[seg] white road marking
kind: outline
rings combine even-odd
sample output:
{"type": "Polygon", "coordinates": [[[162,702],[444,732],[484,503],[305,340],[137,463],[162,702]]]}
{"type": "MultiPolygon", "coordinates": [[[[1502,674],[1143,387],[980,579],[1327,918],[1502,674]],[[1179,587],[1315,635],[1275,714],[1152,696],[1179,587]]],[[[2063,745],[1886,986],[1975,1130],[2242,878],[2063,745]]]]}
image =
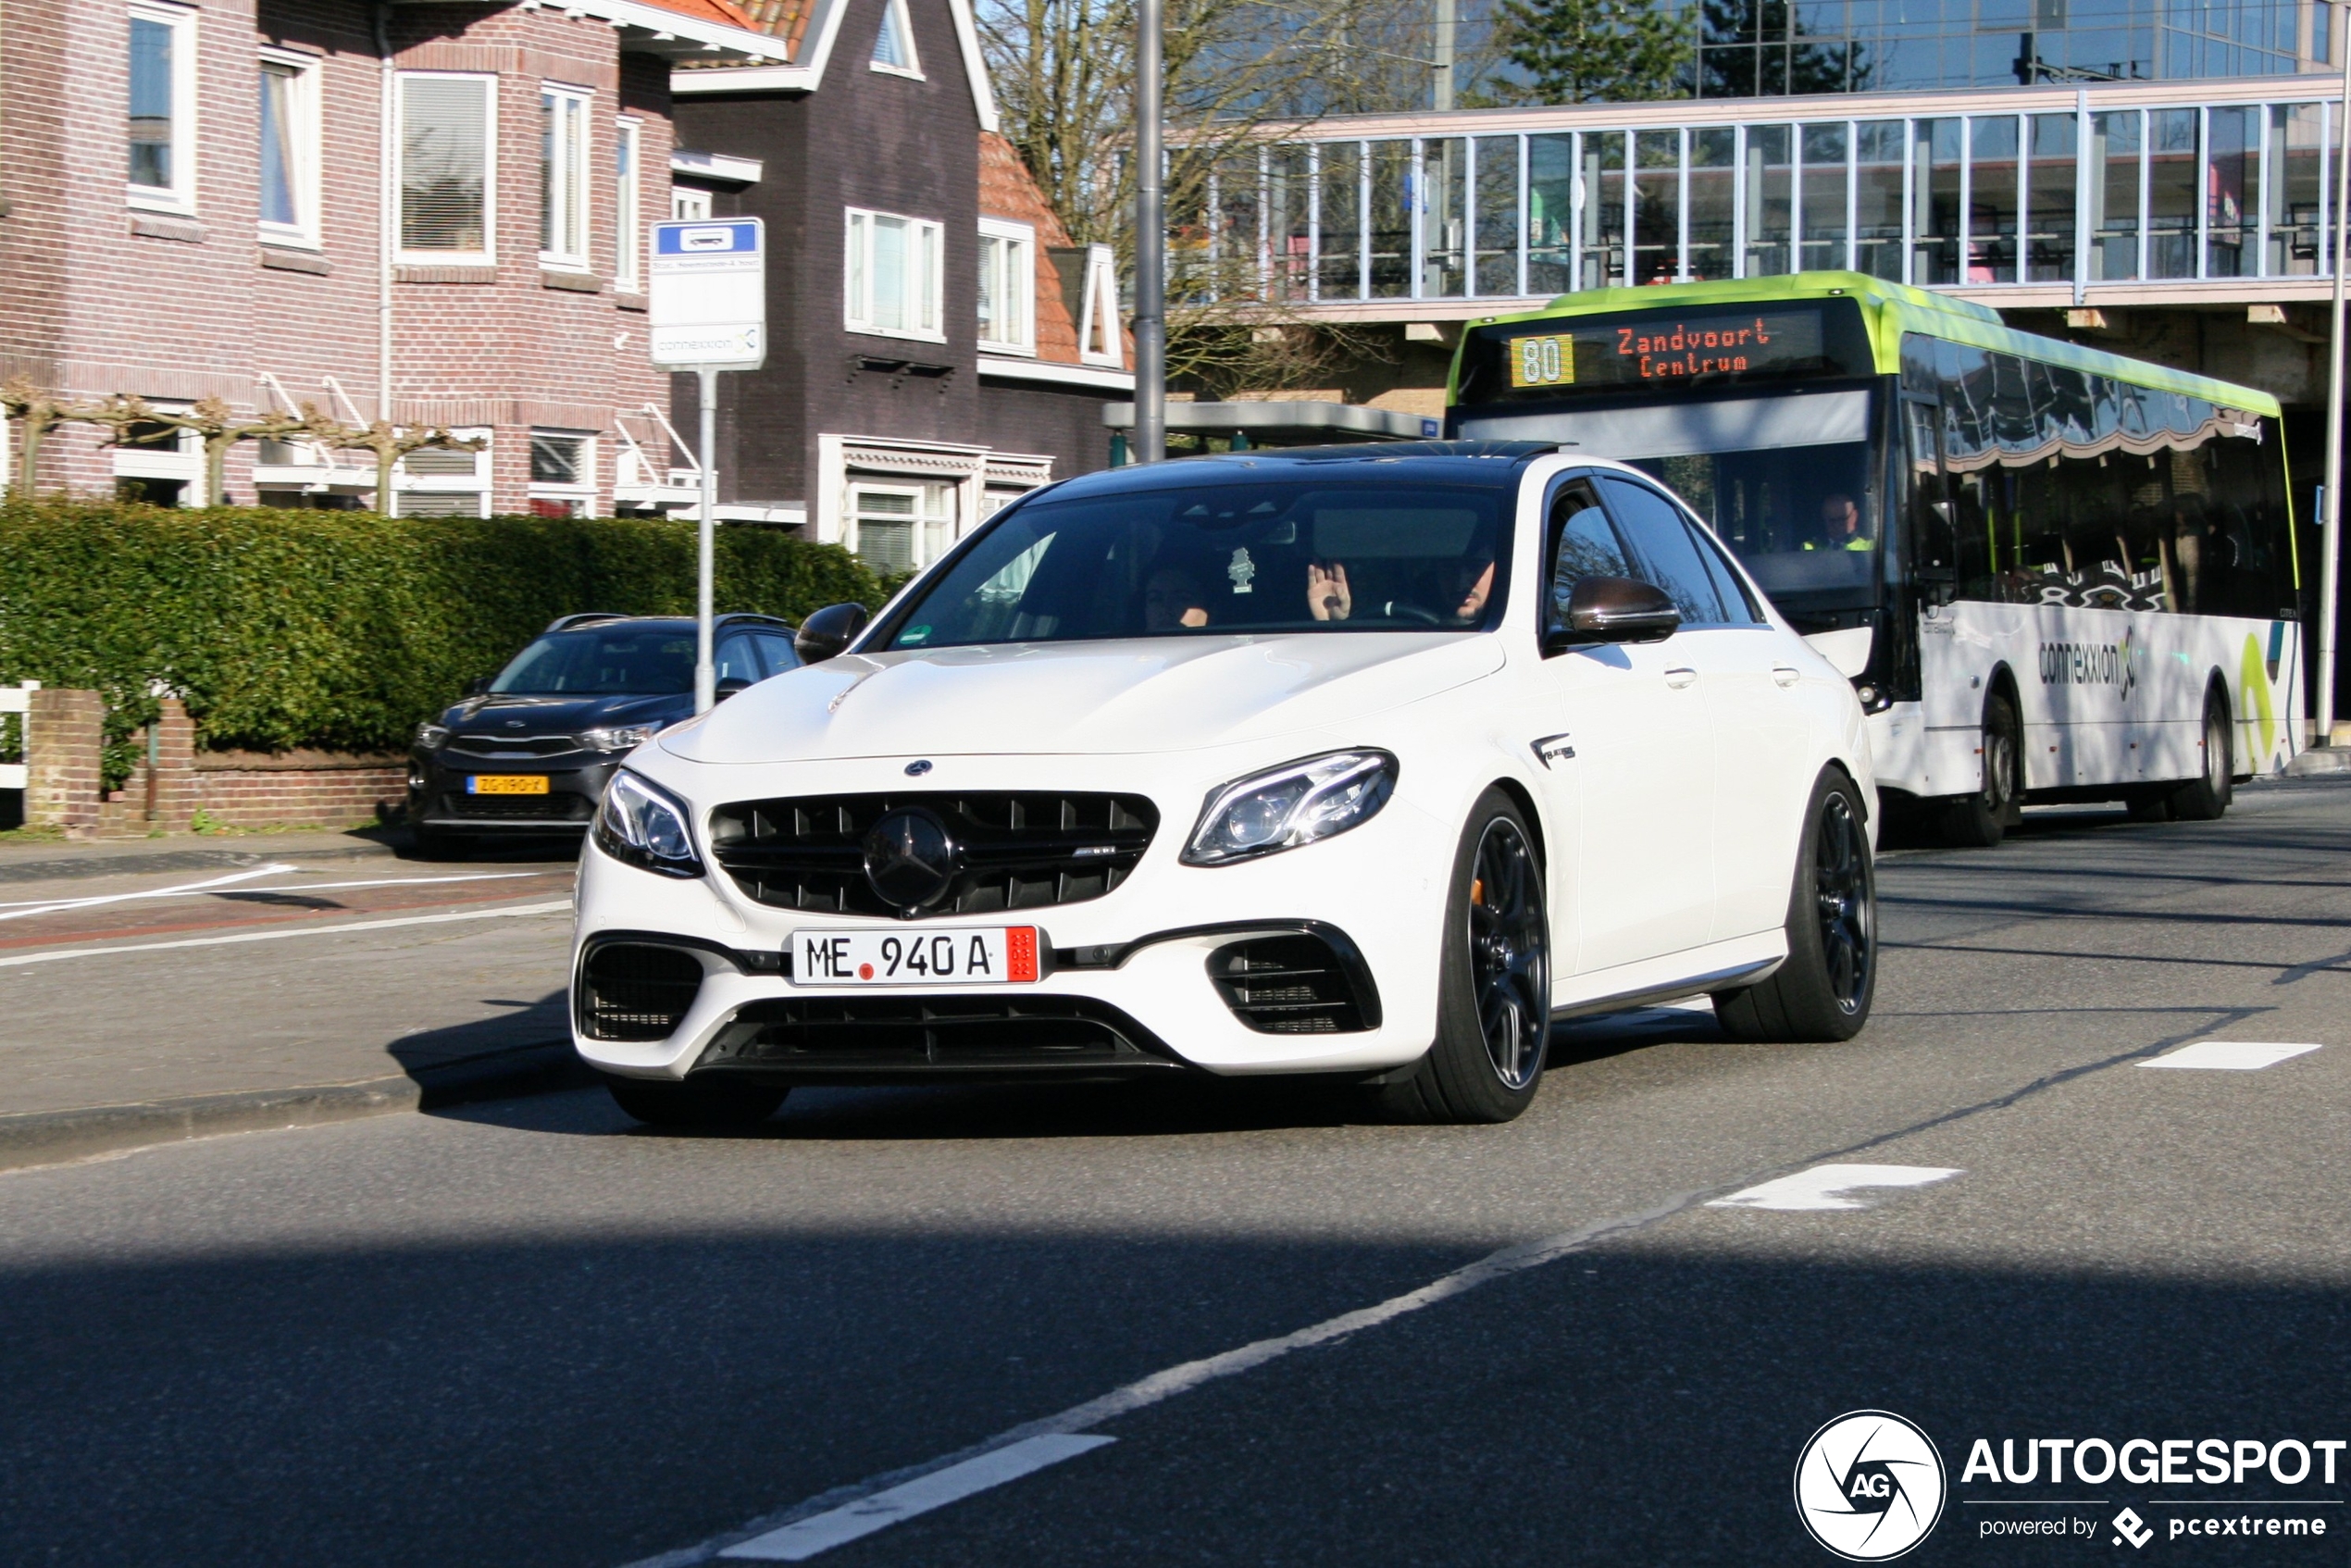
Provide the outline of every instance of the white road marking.
{"type": "MultiPolygon", "coordinates": [[[[1215,1355],[1170,1367],[1055,1414],[1023,1424],[957,1452],[826,1494],[749,1527],[743,1545],[774,1537],[802,1520],[793,1516],[819,1502],[845,1497],[852,1500],[802,1517],[812,1519],[847,1512],[856,1498],[872,1498],[1046,1436],[1085,1436],[1094,1426],[1304,1350],[1337,1340],[1462,1295],[1503,1278],[1558,1261],[1618,1233],[1638,1230],[1690,1208],[1698,1195],[1682,1194],[1640,1213],[1596,1222],[1559,1235],[1498,1251],[1408,1292],[1280,1337],[1261,1339],[1215,1355]]],[[[640,1561],[629,1568],[682,1568],[732,1553],[736,1543],[725,1537],[640,1561]]]]}
{"type": "Polygon", "coordinates": [[[2212,1039],[2193,1042],[2155,1059],[2137,1064],[2140,1067],[2153,1068],[2255,1071],[2321,1048],[2316,1043],[2253,1042],[2212,1039]]]}
{"type": "Polygon", "coordinates": [[[1022,1440],[759,1536],[720,1551],[721,1558],[791,1562],[802,1562],[825,1550],[1115,1441],[1101,1435],[1047,1434],[1022,1440]]]}
{"type": "Polygon", "coordinates": [[[47,951],[0,957],[0,968],[69,959],[259,941],[301,937],[351,933],[424,925],[570,912],[571,902],[565,900],[487,910],[463,911],[327,926],[300,925],[245,933],[136,944],[47,951]]]}
{"type": "Polygon", "coordinates": [[[1860,1164],[1825,1164],[1797,1174],[1760,1184],[1707,1203],[1711,1207],[1732,1207],[1788,1212],[1860,1210],[1871,1205],[1844,1195],[1864,1188],[1910,1188],[1926,1186],[1964,1173],[1960,1169],[1860,1164]]]}
{"type": "Polygon", "coordinates": [[[71,899],[37,901],[0,905],[0,920],[157,897],[184,895],[211,890],[256,878],[290,873],[297,868],[287,865],[271,865],[197,882],[163,889],[71,899]]]}

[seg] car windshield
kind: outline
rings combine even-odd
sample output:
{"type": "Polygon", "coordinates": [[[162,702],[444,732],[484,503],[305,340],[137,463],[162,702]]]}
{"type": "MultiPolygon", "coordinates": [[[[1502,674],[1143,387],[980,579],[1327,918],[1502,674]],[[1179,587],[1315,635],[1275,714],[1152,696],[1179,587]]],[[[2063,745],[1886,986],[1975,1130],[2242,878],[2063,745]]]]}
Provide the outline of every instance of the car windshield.
{"type": "Polygon", "coordinates": [[[1507,550],[1509,488],[1279,479],[1042,501],[1009,512],[896,619],[889,648],[906,649],[1005,642],[1231,634],[1484,628],[1499,612],[1507,550]]]}
{"type": "Polygon", "coordinates": [[[676,694],[692,690],[697,640],[691,628],[602,627],[551,633],[528,645],[490,684],[490,691],[500,694],[578,695],[676,694]]]}

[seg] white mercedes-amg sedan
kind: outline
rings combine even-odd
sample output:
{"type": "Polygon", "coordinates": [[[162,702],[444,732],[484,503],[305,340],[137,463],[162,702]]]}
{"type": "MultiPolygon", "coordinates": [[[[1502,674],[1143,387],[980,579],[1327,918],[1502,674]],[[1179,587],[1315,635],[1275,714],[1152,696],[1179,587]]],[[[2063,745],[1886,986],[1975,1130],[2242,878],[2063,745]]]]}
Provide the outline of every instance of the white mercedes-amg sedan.
{"type": "Polygon", "coordinates": [[[1873,784],[1861,710],[1848,678],[1791,629],[1690,511],[1636,470],[1536,444],[1426,443],[1250,454],[1116,469],[1049,487],[996,514],[869,620],[857,605],[817,612],[799,632],[804,667],[768,679],[637,748],[606,790],[580,870],[573,987],[575,1044],[632,1116],[664,1126],[758,1121],[795,1085],[1214,1075],[1322,1075],[1413,1119],[1501,1122],[1537,1092],[1553,1019],[1705,995],[1735,1039],[1847,1039],[1867,1019],[1874,983],[1873,784]]]}

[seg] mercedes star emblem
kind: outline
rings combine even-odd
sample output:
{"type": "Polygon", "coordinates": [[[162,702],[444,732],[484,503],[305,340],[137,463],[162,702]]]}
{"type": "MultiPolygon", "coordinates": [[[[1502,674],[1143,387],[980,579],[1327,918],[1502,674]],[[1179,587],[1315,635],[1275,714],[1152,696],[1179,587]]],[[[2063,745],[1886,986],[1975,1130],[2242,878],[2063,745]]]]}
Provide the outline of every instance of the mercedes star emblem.
{"type": "Polygon", "coordinates": [[[948,890],[959,867],[960,855],[945,823],[935,814],[923,808],[899,808],[886,813],[865,835],[863,843],[865,866],[869,884],[885,902],[907,916],[938,901],[948,890]]]}

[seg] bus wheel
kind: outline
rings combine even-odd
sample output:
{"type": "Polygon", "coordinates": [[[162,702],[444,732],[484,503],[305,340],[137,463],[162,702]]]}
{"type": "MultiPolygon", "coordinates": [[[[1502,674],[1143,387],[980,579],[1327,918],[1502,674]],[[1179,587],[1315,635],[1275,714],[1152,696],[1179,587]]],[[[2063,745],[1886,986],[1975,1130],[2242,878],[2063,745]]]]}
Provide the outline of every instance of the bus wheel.
{"type": "Polygon", "coordinates": [[[2208,692],[2200,750],[2203,764],[2200,777],[2172,793],[2170,803],[2173,820],[2208,821],[2221,818],[2232,800],[2233,765],[2233,728],[2226,696],[2216,687],[2208,692]]]}
{"type": "Polygon", "coordinates": [[[1997,847],[2007,828],[2021,821],[2022,795],[2021,730],[2014,706],[2005,695],[1996,692],[1986,702],[1982,744],[1983,783],[1978,791],[1957,799],[1947,807],[1944,838],[1956,847],[1997,847]]]}

